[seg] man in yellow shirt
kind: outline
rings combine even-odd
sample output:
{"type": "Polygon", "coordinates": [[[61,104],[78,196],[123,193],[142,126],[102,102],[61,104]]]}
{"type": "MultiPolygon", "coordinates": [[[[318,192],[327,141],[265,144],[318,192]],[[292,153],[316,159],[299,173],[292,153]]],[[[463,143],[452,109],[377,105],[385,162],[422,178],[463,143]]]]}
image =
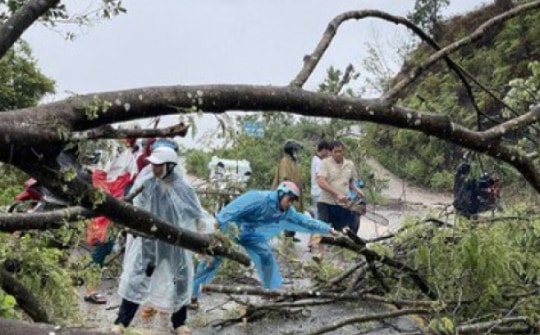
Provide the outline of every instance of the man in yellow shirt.
{"type": "MultiPolygon", "coordinates": [[[[298,212],[303,213],[304,210],[302,192],[303,184],[301,180],[300,173],[297,162],[298,158],[298,150],[301,149],[301,145],[297,142],[293,140],[287,140],[283,149],[283,155],[277,168],[271,189],[276,189],[279,184],[284,181],[291,181],[299,187],[300,191],[300,195],[298,200],[294,202],[294,207],[298,212]]],[[[291,231],[285,231],[284,235],[287,237],[292,238],[295,243],[301,241],[295,237],[295,232],[291,231]]]]}
{"type": "Polygon", "coordinates": [[[350,191],[358,194],[359,196],[364,197],[363,193],[356,185],[354,181],[358,178],[356,169],[354,163],[350,160],[344,158],[344,146],[342,142],[336,140],[331,143],[331,155],[323,160],[321,167],[317,175],[317,182],[321,190],[321,195],[317,207],[318,215],[320,220],[330,223],[333,228],[339,231],[346,227],[353,228],[356,219],[355,214],[349,208],[351,204],[348,195],[350,191]]]}

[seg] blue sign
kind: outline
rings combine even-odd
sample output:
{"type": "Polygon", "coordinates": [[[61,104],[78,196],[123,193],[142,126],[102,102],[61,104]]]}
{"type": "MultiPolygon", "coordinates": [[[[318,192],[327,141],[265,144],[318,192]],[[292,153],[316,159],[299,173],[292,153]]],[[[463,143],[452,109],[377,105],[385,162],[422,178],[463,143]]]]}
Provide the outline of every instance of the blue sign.
{"type": "Polygon", "coordinates": [[[255,137],[263,137],[264,135],[264,126],[263,122],[259,121],[244,121],[243,126],[244,131],[250,136],[255,137]]]}

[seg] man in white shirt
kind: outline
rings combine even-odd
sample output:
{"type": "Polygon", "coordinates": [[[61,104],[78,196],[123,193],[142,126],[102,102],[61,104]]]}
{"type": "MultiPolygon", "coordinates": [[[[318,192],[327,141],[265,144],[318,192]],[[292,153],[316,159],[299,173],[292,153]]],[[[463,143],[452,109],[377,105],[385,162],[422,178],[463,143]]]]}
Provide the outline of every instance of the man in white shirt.
{"type": "Polygon", "coordinates": [[[313,212],[314,218],[318,218],[317,211],[317,204],[319,200],[321,194],[321,190],[317,182],[317,175],[320,169],[323,159],[329,156],[331,148],[329,143],[325,140],[321,140],[317,145],[317,151],[313,157],[311,161],[311,195],[313,207],[313,212]]]}
{"type": "MultiPolygon", "coordinates": [[[[325,140],[321,140],[317,145],[317,150],[311,161],[311,196],[312,202],[311,213],[316,220],[318,217],[317,204],[319,201],[321,190],[317,182],[317,175],[320,169],[322,162],[322,160],[330,155],[330,144],[325,140]]],[[[312,246],[316,244],[316,240],[318,239],[317,235],[311,235],[308,243],[308,247],[311,252],[312,246]]]]}

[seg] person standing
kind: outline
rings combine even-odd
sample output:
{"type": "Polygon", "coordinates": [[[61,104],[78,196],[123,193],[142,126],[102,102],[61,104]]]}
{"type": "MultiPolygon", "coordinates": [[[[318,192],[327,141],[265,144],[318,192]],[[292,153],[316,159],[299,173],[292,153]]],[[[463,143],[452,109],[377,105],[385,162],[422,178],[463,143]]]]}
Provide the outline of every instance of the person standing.
{"type": "MultiPolygon", "coordinates": [[[[91,167],[93,186],[100,188],[117,198],[123,197],[131,185],[138,172],[136,161],[136,157],[138,150],[135,138],[128,138],[123,141],[125,146],[121,153],[111,161],[107,163],[103,169],[99,169],[95,167],[91,167]]],[[[115,241],[115,236],[109,232],[110,221],[107,217],[99,216],[91,219],[88,223],[86,233],[86,241],[89,246],[94,246],[91,255],[92,260],[86,267],[98,266],[100,272],[104,265],[106,257],[112,252],[115,241]]],[[[101,272],[96,283],[87,283],[84,301],[93,304],[107,304],[107,299],[96,291],[101,279],[101,272]]]]}
{"type": "Polygon", "coordinates": [[[317,176],[317,183],[321,189],[321,195],[317,206],[319,219],[331,224],[333,228],[339,231],[346,227],[353,229],[355,227],[357,218],[354,212],[348,208],[351,204],[349,193],[351,191],[359,196],[364,197],[363,193],[356,185],[355,180],[358,178],[356,168],[352,161],[344,158],[344,146],[342,142],[336,140],[331,143],[331,155],[323,160],[317,176]]]}
{"type": "MultiPolygon", "coordinates": [[[[290,181],[297,185],[300,192],[296,202],[294,204],[297,211],[304,212],[302,194],[302,183],[298,166],[298,152],[301,148],[300,144],[293,140],[288,140],[285,144],[283,150],[283,155],[276,170],[276,172],[271,189],[276,189],[281,182],[286,181],[290,181]]],[[[286,230],[284,233],[285,237],[292,238],[293,242],[300,242],[300,240],[295,237],[295,232],[286,230]]]]}
{"type": "MultiPolygon", "coordinates": [[[[143,304],[172,313],[171,320],[176,333],[181,334],[186,333],[187,305],[190,301],[193,282],[193,272],[192,253],[185,249],[159,240],[135,237],[126,249],[125,255],[124,266],[120,279],[118,293],[123,298],[111,333],[122,334],[132,321],[139,306],[143,304]]],[[[158,147],[152,151],[151,155],[146,159],[151,164],[153,176],[144,181],[142,191],[134,200],[134,205],[153,214],[172,226],[195,231],[204,217],[205,212],[202,208],[193,188],[184,182],[180,175],[175,171],[175,167],[178,163],[178,156],[172,148],[164,147],[158,147]]]]}
{"type": "MultiPolygon", "coordinates": [[[[317,175],[320,169],[323,159],[329,156],[330,152],[330,144],[325,140],[321,140],[317,145],[317,150],[311,161],[311,167],[310,171],[311,179],[311,190],[312,210],[312,214],[315,219],[318,219],[317,204],[319,201],[321,190],[317,183],[317,175]]],[[[314,235],[312,235],[308,244],[308,247],[311,251],[314,241],[317,237],[314,235]]]]}

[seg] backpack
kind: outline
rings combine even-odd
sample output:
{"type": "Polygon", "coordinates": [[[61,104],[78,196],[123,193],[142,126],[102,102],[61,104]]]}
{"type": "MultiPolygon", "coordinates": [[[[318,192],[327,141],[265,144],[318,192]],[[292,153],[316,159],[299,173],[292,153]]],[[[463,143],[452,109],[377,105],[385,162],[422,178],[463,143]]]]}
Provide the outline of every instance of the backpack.
{"type": "Polygon", "coordinates": [[[469,175],[471,170],[471,164],[464,162],[459,164],[456,170],[454,178],[454,198],[453,205],[457,212],[467,217],[483,212],[499,208],[498,201],[500,197],[500,193],[501,187],[499,179],[489,173],[485,172],[478,178],[469,175]]]}

